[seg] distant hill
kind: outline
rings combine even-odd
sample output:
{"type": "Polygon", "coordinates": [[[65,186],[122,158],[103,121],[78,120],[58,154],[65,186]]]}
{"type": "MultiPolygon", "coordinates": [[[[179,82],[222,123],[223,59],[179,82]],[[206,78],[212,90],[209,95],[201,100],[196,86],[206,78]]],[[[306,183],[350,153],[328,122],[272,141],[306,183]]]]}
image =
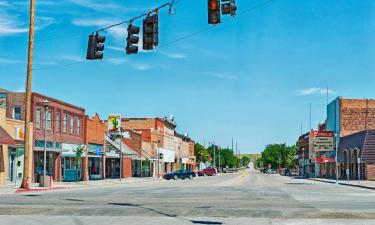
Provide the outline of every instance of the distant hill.
{"type": "Polygon", "coordinates": [[[249,157],[252,161],[254,161],[261,157],[261,154],[241,154],[237,157],[241,158],[245,156],[249,157]]]}

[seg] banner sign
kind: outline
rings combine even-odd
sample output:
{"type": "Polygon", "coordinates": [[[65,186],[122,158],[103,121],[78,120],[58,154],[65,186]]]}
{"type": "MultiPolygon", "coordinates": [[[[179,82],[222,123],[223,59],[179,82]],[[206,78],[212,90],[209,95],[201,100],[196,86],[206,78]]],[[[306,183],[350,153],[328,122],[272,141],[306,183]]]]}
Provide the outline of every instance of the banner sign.
{"type": "Polygon", "coordinates": [[[108,130],[113,132],[120,131],[121,125],[121,115],[117,114],[111,114],[110,116],[109,114],[108,123],[108,130]]]}
{"type": "Polygon", "coordinates": [[[313,138],[313,144],[314,150],[315,152],[326,151],[333,151],[334,149],[334,135],[333,131],[314,131],[312,132],[313,138]]]}
{"type": "Polygon", "coordinates": [[[19,140],[24,140],[24,127],[16,127],[16,133],[15,137],[17,137],[14,139],[19,140]]]}

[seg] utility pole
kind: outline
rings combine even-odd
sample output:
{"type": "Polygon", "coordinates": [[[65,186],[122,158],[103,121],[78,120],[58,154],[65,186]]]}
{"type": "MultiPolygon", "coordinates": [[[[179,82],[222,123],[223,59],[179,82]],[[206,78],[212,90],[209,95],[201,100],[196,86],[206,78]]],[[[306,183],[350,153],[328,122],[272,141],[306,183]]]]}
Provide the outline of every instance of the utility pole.
{"type": "Polygon", "coordinates": [[[30,139],[30,133],[33,131],[30,129],[31,117],[31,102],[32,80],[32,64],[33,56],[34,34],[34,24],[35,4],[35,0],[30,0],[30,16],[29,33],[28,56],[27,73],[26,92],[26,96],[25,103],[26,107],[25,118],[25,126],[24,149],[24,161],[23,178],[21,188],[29,189],[31,181],[31,168],[32,164],[31,159],[32,151],[32,147],[30,144],[31,140],[30,139]]]}
{"type": "Polygon", "coordinates": [[[233,142],[233,137],[232,139],[232,148],[231,149],[233,154],[234,147],[233,142]]]}

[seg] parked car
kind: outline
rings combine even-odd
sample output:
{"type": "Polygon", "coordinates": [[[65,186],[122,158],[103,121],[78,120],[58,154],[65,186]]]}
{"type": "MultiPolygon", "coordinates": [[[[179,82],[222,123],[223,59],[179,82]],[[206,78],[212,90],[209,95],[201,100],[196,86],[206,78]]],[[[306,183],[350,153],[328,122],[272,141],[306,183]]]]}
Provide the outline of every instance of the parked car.
{"type": "Polygon", "coordinates": [[[276,171],[273,169],[269,169],[265,172],[268,174],[276,174],[276,171]]]}
{"type": "Polygon", "coordinates": [[[202,170],[198,172],[198,176],[215,176],[217,173],[216,169],[212,167],[208,167],[208,168],[202,170]]]}
{"type": "Polygon", "coordinates": [[[181,179],[193,179],[196,175],[195,173],[187,170],[177,170],[177,171],[165,174],[163,177],[163,178],[167,180],[174,179],[174,180],[181,179]]]}

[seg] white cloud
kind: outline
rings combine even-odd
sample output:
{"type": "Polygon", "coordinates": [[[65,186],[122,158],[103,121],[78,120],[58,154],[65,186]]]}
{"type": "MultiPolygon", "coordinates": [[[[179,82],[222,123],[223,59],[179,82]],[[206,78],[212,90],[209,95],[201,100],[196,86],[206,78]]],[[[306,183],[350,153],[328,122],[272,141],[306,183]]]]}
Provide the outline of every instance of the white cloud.
{"type": "Polygon", "coordinates": [[[18,60],[8,59],[0,58],[0,64],[20,64],[25,62],[18,60]]]}
{"type": "Polygon", "coordinates": [[[144,71],[148,70],[152,68],[152,66],[147,64],[137,64],[133,66],[135,67],[134,68],[137,70],[144,71]]]}
{"type": "MultiPolygon", "coordinates": [[[[298,90],[296,91],[297,95],[303,96],[316,95],[326,95],[327,93],[327,88],[310,87],[312,88],[307,88],[298,90]]],[[[328,89],[328,94],[334,94],[335,92],[334,90],[330,89],[328,89]]]]}
{"type": "Polygon", "coordinates": [[[120,57],[116,58],[111,58],[107,59],[108,62],[114,65],[120,65],[126,62],[128,62],[128,60],[124,57],[120,57]]]}
{"type": "Polygon", "coordinates": [[[98,1],[92,0],[68,0],[72,3],[79,6],[86,8],[92,9],[97,11],[106,12],[113,12],[114,10],[119,11],[123,12],[121,13],[138,10],[140,9],[125,7],[108,1],[108,0],[104,3],[98,1]]]}
{"type": "Polygon", "coordinates": [[[70,61],[77,62],[81,62],[85,61],[85,59],[79,56],[65,55],[64,55],[60,57],[60,59],[70,61]]]}
{"type": "Polygon", "coordinates": [[[164,52],[160,52],[161,54],[166,56],[170,58],[177,59],[182,59],[186,58],[186,55],[179,53],[174,53],[164,52]]]}
{"type": "MultiPolygon", "coordinates": [[[[106,27],[117,23],[121,20],[107,19],[99,19],[95,20],[83,19],[74,19],[72,22],[73,25],[83,27],[95,27],[95,29],[106,27]]],[[[106,31],[117,40],[124,39],[126,34],[127,34],[127,29],[123,26],[117,26],[111,28],[107,30],[106,31]]]]}
{"type": "Polygon", "coordinates": [[[210,72],[212,73],[206,73],[210,76],[215,77],[221,79],[233,80],[237,80],[239,78],[236,76],[227,74],[214,72],[210,72]]]}
{"type": "Polygon", "coordinates": [[[121,47],[109,46],[104,47],[107,49],[109,49],[115,51],[121,52],[125,52],[125,49],[121,47]]]}

